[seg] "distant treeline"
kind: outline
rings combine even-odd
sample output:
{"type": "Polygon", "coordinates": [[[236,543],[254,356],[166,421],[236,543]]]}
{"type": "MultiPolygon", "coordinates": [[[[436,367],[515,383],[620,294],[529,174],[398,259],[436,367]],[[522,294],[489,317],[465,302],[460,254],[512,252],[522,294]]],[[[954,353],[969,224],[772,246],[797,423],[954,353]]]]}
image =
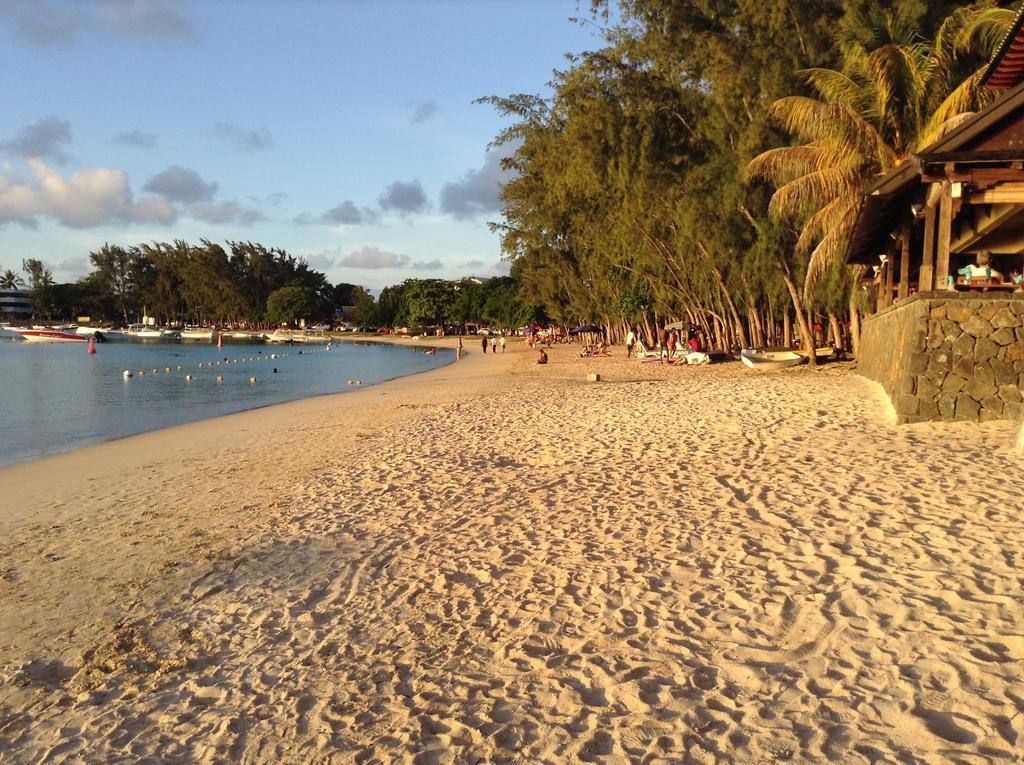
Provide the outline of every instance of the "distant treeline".
{"type": "Polygon", "coordinates": [[[364,327],[414,326],[419,327],[482,322],[510,327],[545,319],[543,312],[520,301],[518,278],[513,276],[479,280],[410,279],[383,290],[378,301],[362,286],[347,283],[331,284],[324,274],[310,267],[303,258],[257,243],[227,241],[226,248],[203,238],[198,245],[179,240],[169,243],[152,243],[126,247],[108,244],[88,255],[93,270],[75,283],[56,284],[41,260],[23,260],[24,279],[10,271],[0,275],[0,286],[30,288],[39,318],[71,320],[83,315],[97,321],[137,322],[146,314],[162,324],[229,325],[264,322],[278,324],[335,320],[337,310],[345,306],[353,308],[352,320],[364,327]]]}

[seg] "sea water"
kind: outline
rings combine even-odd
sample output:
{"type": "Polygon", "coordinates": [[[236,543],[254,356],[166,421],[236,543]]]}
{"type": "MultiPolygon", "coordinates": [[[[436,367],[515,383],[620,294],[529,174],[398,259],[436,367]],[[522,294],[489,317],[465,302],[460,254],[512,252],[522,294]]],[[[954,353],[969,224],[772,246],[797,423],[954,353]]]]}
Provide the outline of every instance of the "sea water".
{"type": "Polygon", "coordinates": [[[0,466],[128,435],[273,404],[357,388],[348,381],[361,380],[361,387],[442,366],[454,359],[454,352],[438,348],[436,354],[424,354],[421,348],[354,341],[322,345],[225,344],[220,350],[213,344],[117,343],[97,344],[97,354],[88,355],[86,343],[37,344],[0,338],[0,466]],[[123,378],[126,369],[134,376],[123,378]]]}

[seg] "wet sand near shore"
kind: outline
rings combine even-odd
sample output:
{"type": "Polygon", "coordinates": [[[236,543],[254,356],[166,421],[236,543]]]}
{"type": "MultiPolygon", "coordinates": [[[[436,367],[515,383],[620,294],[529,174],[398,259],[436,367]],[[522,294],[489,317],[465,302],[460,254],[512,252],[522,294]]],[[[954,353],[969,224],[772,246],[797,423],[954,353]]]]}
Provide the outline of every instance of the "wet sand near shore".
{"type": "Polygon", "coordinates": [[[518,342],[495,357],[470,340],[463,361],[413,378],[154,432],[0,470],[0,760],[14,762],[645,762],[1018,762],[1024,743],[1023,455],[1014,449],[1014,423],[891,425],[878,389],[843,366],[759,374],[735,364],[680,368],[610,359],[580,359],[574,346],[556,346],[546,367],[518,342]]]}

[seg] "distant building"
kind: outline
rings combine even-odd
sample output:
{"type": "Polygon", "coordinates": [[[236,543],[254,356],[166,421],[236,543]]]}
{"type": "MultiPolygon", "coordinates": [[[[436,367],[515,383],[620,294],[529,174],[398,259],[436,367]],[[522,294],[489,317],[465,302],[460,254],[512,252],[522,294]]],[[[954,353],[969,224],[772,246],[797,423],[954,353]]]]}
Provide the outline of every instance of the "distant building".
{"type": "Polygon", "coordinates": [[[0,319],[7,321],[15,321],[31,319],[34,313],[31,291],[15,289],[0,289],[0,319]]]}

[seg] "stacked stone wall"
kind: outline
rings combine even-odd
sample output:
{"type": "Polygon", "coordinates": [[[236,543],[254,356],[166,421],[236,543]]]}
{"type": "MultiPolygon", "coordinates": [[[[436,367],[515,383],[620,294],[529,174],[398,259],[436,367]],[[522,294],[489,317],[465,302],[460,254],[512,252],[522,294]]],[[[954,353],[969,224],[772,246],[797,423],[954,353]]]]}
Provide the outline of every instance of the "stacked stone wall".
{"type": "Polygon", "coordinates": [[[864,321],[857,372],[880,383],[889,395],[900,421],[953,420],[985,421],[996,419],[1021,420],[1024,404],[1024,293],[995,297],[988,293],[963,293],[936,292],[917,295],[864,321]]]}

